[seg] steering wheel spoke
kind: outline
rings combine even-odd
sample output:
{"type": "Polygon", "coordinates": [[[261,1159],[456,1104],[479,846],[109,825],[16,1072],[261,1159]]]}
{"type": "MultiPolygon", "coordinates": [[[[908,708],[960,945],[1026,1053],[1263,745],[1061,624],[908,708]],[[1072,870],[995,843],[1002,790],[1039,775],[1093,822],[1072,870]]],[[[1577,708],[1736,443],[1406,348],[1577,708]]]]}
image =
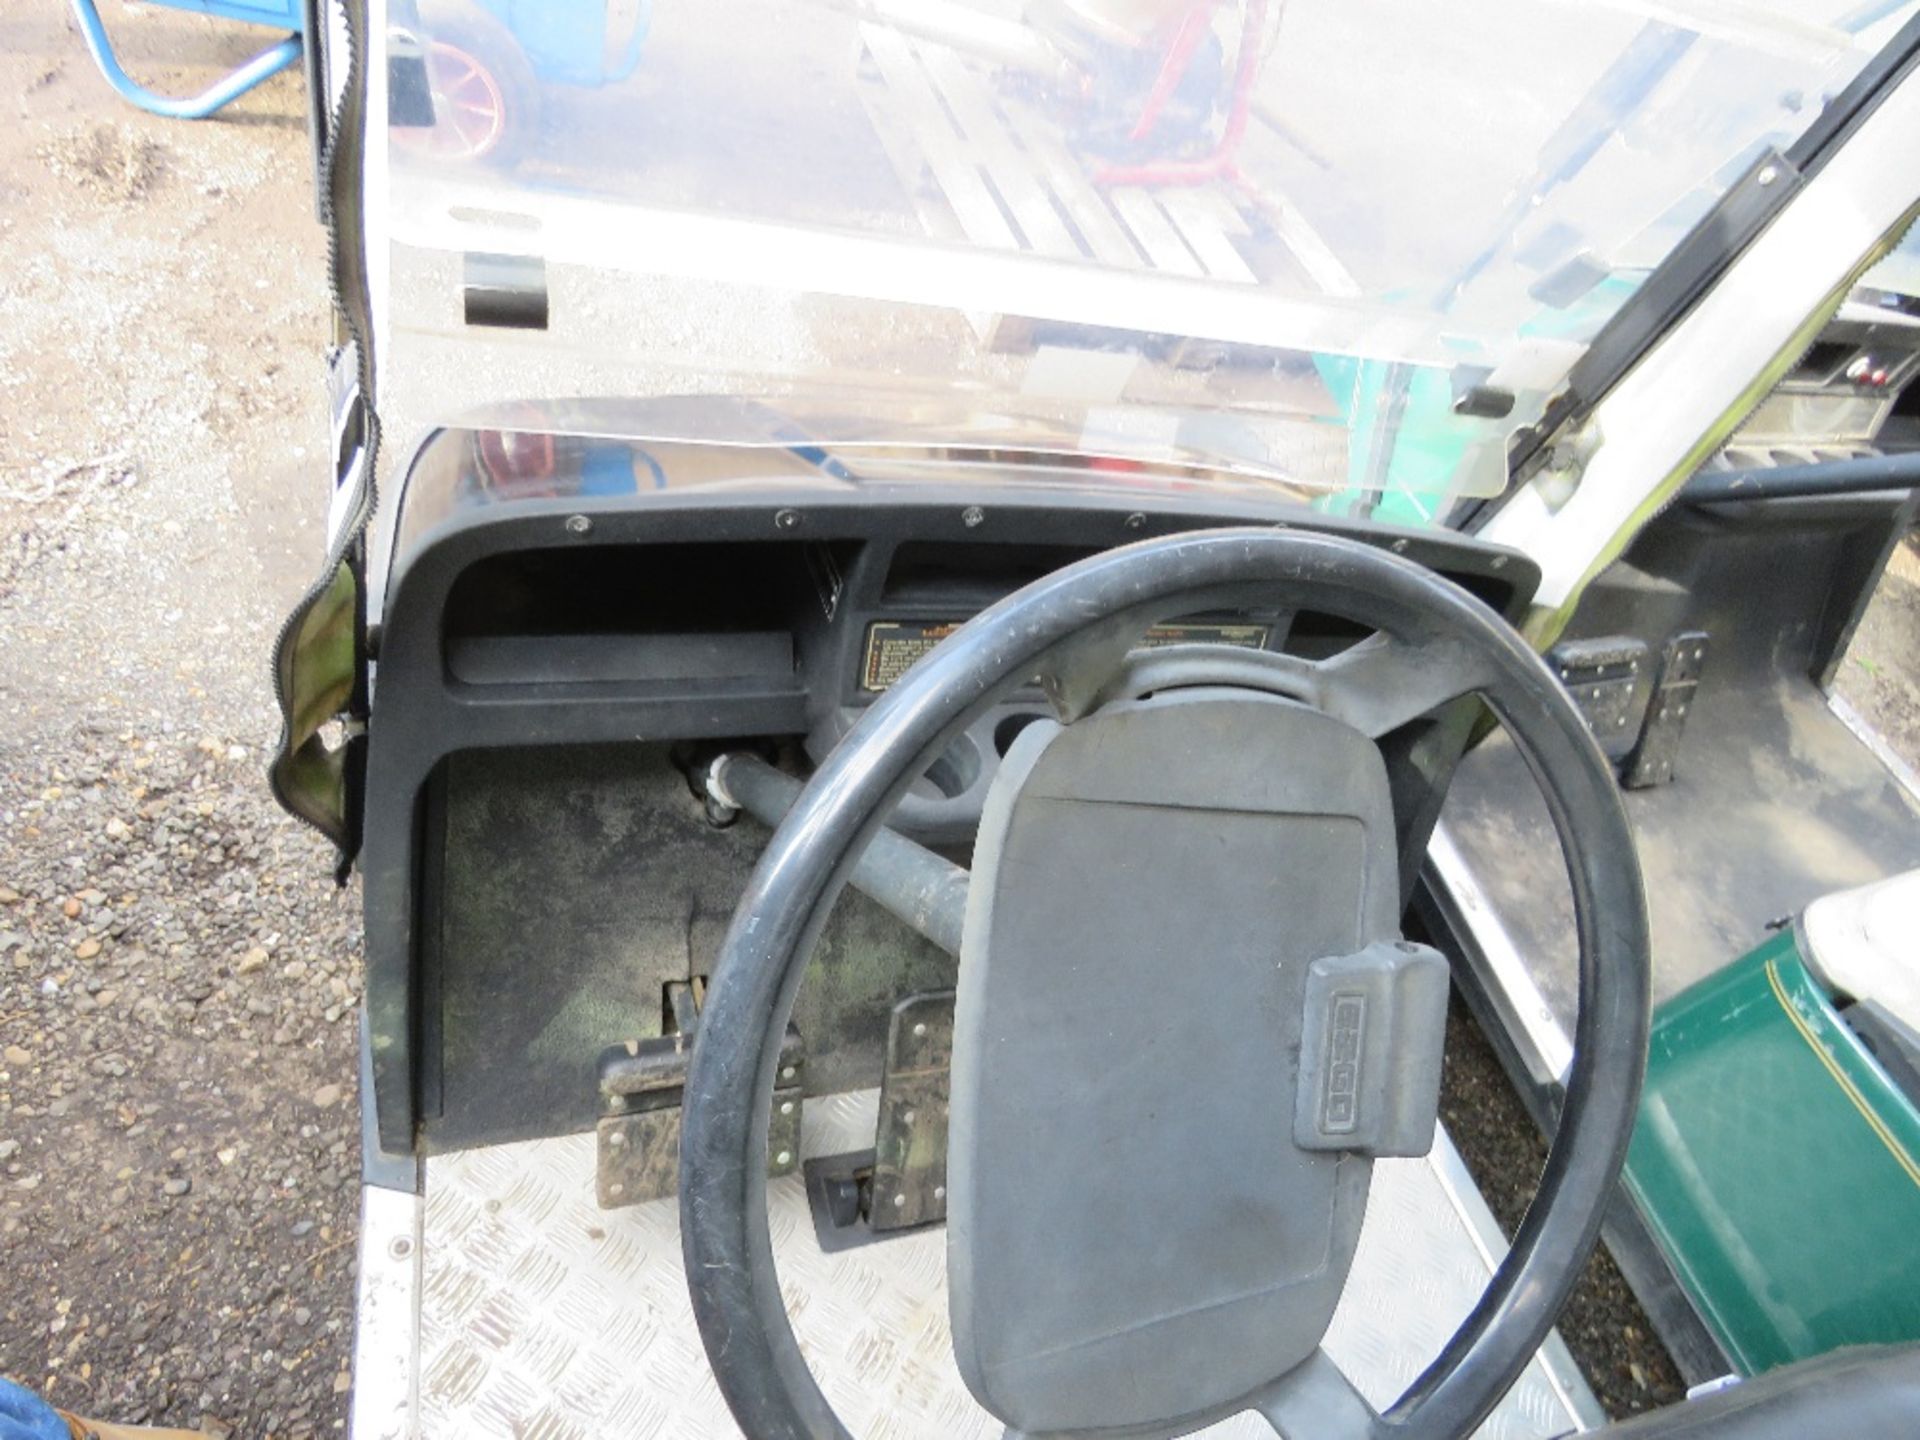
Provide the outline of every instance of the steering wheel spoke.
{"type": "Polygon", "coordinates": [[[1283,1440],[1373,1440],[1384,1433],[1383,1420],[1323,1347],[1278,1381],[1254,1405],[1283,1440]]]}
{"type": "Polygon", "coordinates": [[[1220,644],[1180,644],[1129,653],[1084,701],[1077,714],[1119,699],[1196,686],[1230,686],[1278,695],[1312,706],[1376,739],[1463,696],[1483,689],[1492,678],[1486,663],[1471,646],[1443,637],[1415,644],[1380,632],[1330,659],[1316,662],[1282,652],[1255,651],[1220,644]]]}
{"type": "Polygon", "coordinates": [[[1058,645],[1045,659],[1038,678],[1057,719],[1064,724],[1071,723],[1107,702],[1126,673],[1131,659],[1146,635],[1150,622],[1140,617],[1120,616],[1095,624],[1058,645]]]}
{"type": "Polygon", "coordinates": [[[1375,740],[1463,696],[1485,690],[1494,678],[1483,653],[1461,640],[1443,636],[1414,643],[1380,632],[1316,666],[1322,689],[1321,708],[1375,740]]]}

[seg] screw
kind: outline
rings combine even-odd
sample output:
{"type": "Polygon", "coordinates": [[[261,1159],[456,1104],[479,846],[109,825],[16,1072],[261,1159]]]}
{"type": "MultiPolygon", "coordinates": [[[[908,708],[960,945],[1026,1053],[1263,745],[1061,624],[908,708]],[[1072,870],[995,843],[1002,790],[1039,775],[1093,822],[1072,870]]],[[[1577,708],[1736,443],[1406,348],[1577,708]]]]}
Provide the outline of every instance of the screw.
{"type": "Polygon", "coordinates": [[[913,1029],[913,1035],[917,1038],[924,1037],[927,1033],[927,1027],[925,1023],[916,1023],[913,1029]]]}
{"type": "Polygon", "coordinates": [[[792,1101],[781,1102],[780,1112],[783,1116],[792,1115],[794,1106],[792,1101]]]}
{"type": "Polygon", "coordinates": [[[1769,186],[1775,182],[1780,174],[1777,166],[1770,164],[1762,168],[1757,175],[1757,183],[1761,186],[1769,186]]]}
{"type": "Polygon", "coordinates": [[[1144,527],[1146,520],[1145,513],[1135,512],[1130,514],[1125,518],[1124,525],[1128,530],[1138,530],[1144,527]]]}
{"type": "Polygon", "coordinates": [[[985,518],[983,509],[978,506],[968,506],[962,511],[960,519],[966,528],[974,528],[982,524],[985,518]]]}
{"type": "Polygon", "coordinates": [[[390,1255],[397,1260],[406,1259],[412,1252],[412,1241],[405,1237],[399,1237],[392,1242],[389,1248],[390,1255]]]}
{"type": "Polygon", "coordinates": [[[790,530],[798,527],[801,521],[801,515],[794,509],[782,509],[775,514],[774,521],[776,527],[783,530],[790,530]]]}
{"type": "Polygon", "coordinates": [[[782,1150],[776,1155],[775,1160],[776,1165],[783,1167],[790,1165],[792,1161],[792,1156],[790,1151],[782,1150]]]}
{"type": "Polygon", "coordinates": [[[568,532],[575,535],[584,535],[590,532],[592,528],[592,520],[584,514],[575,514],[568,517],[565,523],[565,527],[568,532]]]}

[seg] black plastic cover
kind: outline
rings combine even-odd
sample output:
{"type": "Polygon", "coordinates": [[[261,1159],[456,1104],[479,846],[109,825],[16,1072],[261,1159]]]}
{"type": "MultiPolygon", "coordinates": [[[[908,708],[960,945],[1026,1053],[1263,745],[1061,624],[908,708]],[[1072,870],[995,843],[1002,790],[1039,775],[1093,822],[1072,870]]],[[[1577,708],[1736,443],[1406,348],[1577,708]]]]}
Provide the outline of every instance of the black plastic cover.
{"type": "Polygon", "coordinates": [[[949,1277],[955,1349],[962,1373],[980,1403],[1021,1432],[1106,1431],[1176,1421],[1241,1402],[1315,1353],[1341,1293],[1365,1208],[1371,1163],[1359,1154],[1298,1148],[1293,1125],[1305,1006],[1313,962],[1397,937],[1398,889],[1394,823],[1379,749],[1346,724],[1283,699],[1226,690],[1190,690],[1110,706],[1070,726],[1037,721],[1013,744],[989,798],[976,850],[957,1002],[949,1160],[949,1277]]]}

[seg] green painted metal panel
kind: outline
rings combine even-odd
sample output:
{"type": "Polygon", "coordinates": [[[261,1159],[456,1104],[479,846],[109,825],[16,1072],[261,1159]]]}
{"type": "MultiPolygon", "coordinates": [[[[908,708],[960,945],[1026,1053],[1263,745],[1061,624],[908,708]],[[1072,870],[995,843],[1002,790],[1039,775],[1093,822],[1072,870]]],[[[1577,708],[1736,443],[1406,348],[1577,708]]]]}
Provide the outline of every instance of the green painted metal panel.
{"type": "Polygon", "coordinates": [[[1850,1030],[1803,964],[1791,929],[1660,1007],[1655,1018],[1645,1093],[1625,1181],[1686,1290],[1741,1371],[1751,1374],[1844,1345],[1920,1339],[1920,1113],[1850,1030]]]}

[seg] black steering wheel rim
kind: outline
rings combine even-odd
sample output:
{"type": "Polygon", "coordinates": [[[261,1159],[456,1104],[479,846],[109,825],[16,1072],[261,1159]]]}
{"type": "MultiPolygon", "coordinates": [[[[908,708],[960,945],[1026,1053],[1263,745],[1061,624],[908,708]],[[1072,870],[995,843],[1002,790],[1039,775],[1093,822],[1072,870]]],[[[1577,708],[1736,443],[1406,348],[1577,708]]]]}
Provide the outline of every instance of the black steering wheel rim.
{"type": "Polygon", "coordinates": [[[1464,641],[1488,667],[1484,682],[1468,686],[1495,710],[1540,787],[1566,856],[1579,938],[1579,1011],[1562,1115],[1536,1195],[1505,1259],[1467,1321],[1382,1420],[1398,1434],[1440,1437],[1469,1433],[1498,1403],[1551,1328],[1594,1244],[1630,1140],[1644,1070],[1650,1010],[1646,906],[1632,838],[1613,774],[1568,696],[1539,658],[1493,610],[1435,573],[1370,545],[1327,535],[1278,529],[1194,532],[1113,550],[1053,573],[983,612],[921,661],[870,708],[818,770],[770,841],[745,890],[715,966],[685,1092],[680,1180],[683,1245],[695,1316],[719,1385],[741,1429],[755,1440],[851,1439],[805,1364],[779,1290],[766,1216],[764,1156],[778,1047],[812,946],[856,858],[915,776],[998,697],[1068,654],[1132,635],[1142,620],[1263,601],[1344,615],[1405,641],[1464,641]]]}

